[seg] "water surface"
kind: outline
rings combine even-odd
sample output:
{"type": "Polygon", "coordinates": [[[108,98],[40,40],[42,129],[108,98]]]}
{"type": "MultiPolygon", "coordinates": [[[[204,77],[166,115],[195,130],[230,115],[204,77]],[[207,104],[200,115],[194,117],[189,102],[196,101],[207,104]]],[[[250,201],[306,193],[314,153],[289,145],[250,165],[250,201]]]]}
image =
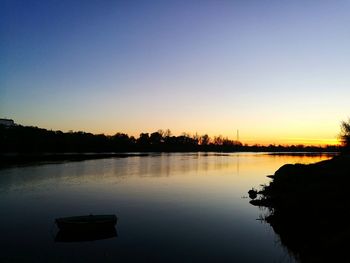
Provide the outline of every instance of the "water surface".
{"type": "Polygon", "coordinates": [[[126,262],[134,261],[161,262],[294,262],[292,258],[282,246],[270,226],[257,220],[265,212],[251,205],[246,197],[249,189],[270,181],[265,175],[273,174],[284,163],[308,163],[330,158],[325,155],[297,156],[248,153],[217,154],[213,153],[171,153],[137,157],[104,159],[12,168],[0,170],[0,244],[1,248],[0,261],[19,262],[126,262]],[[118,215],[117,236],[101,240],[81,242],[54,242],[58,232],[53,219],[63,216],[112,213],[118,215]]]}

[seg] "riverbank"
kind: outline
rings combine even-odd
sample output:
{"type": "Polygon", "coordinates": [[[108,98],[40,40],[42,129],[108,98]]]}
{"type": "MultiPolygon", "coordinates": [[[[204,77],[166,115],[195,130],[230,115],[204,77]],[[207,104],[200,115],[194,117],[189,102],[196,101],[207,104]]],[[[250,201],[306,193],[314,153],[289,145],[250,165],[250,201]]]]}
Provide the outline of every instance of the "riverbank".
{"type": "Polygon", "coordinates": [[[251,204],[269,208],[270,212],[265,218],[279,236],[282,243],[286,247],[302,262],[343,262],[349,260],[348,249],[348,238],[350,235],[350,227],[346,213],[349,209],[350,157],[349,155],[336,156],[329,160],[307,165],[297,164],[287,164],[278,169],[272,177],[272,181],[258,192],[259,198],[251,201],[251,204]]]}
{"type": "Polygon", "coordinates": [[[35,153],[31,154],[0,154],[0,168],[21,165],[28,165],[35,164],[52,163],[70,161],[80,161],[97,159],[112,158],[121,158],[141,156],[148,156],[148,153],[35,153]]]}

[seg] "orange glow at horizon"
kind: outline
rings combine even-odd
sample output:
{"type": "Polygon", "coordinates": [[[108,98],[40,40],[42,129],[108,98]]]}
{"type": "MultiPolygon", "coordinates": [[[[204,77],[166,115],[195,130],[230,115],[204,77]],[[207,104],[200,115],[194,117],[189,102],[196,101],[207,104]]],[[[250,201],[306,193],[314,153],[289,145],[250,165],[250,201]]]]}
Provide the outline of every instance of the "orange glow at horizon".
{"type": "MultiPolygon", "coordinates": [[[[242,144],[267,146],[270,145],[276,145],[288,146],[293,145],[316,146],[336,146],[341,144],[337,136],[337,132],[334,132],[335,136],[329,136],[327,139],[327,136],[319,137],[314,136],[301,137],[269,136],[253,136],[249,133],[249,137],[244,135],[245,134],[240,133],[239,140],[242,144]]],[[[213,132],[208,133],[204,132],[191,131],[175,132],[170,129],[173,136],[179,136],[185,133],[191,136],[196,134],[200,136],[206,134],[212,139],[217,136],[221,136],[235,141],[237,139],[236,134],[232,135],[234,132],[229,134],[225,133],[213,132]]],[[[138,139],[140,133],[148,133],[150,134],[159,130],[165,131],[167,129],[154,129],[151,130],[136,132],[119,131],[117,132],[125,133],[138,139]]],[[[108,135],[113,135],[117,133],[113,131],[107,133],[101,132],[97,133],[102,133],[108,135]]]]}
{"type": "Polygon", "coordinates": [[[267,146],[271,144],[274,145],[280,145],[284,146],[293,145],[316,146],[327,146],[327,145],[331,146],[335,146],[340,145],[340,141],[337,139],[301,139],[303,138],[296,139],[292,138],[290,139],[286,138],[288,139],[275,140],[274,144],[269,142],[270,141],[264,140],[259,140],[249,139],[245,141],[242,141],[242,143],[250,145],[256,145],[254,144],[260,145],[267,146]]]}
{"type": "Polygon", "coordinates": [[[325,118],[314,121],[289,118],[287,122],[276,117],[269,123],[266,118],[249,118],[244,119],[240,118],[234,118],[227,115],[222,119],[215,119],[214,116],[207,116],[206,120],[202,118],[181,118],[181,121],[175,118],[150,118],[139,121],[132,121],[130,118],[125,121],[118,121],[112,117],[110,118],[80,118],[79,121],[51,122],[39,120],[35,120],[15,119],[16,122],[22,125],[35,126],[48,129],[57,130],[61,130],[66,132],[71,130],[89,132],[95,134],[100,134],[113,135],[119,132],[138,138],[141,133],[153,133],[160,129],[165,130],[170,129],[172,135],[178,136],[184,133],[191,135],[197,134],[200,136],[206,134],[213,139],[216,135],[233,140],[237,140],[237,130],[239,130],[239,141],[244,144],[253,145],[257,144],[265,146],[272,145],[295,145],[316,146],[339,145],[340,120],[347,118],[343,116],[339,116],[330,118],[325,118]]]}

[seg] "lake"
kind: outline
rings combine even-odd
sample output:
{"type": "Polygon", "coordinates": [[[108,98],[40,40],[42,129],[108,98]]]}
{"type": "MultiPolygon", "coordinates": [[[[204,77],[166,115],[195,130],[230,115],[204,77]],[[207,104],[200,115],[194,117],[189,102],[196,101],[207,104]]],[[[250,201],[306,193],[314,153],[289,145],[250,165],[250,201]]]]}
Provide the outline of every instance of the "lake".
{"type": "Polygon", "coordinates": [[[247,190],[270,181],[266,176],[272,174],[285,163],[310,163],[330,158],[326,155],[280,155],[261,153],[164,153],[124,158],[115,158],[8,168],[0,170],[0,243],[1,249],[0,262],[247,262],[294,262],[293,258],[281,244],[277,236],[269,225],[258,220],[266,211],[250,205],[247,190]],[[118,220],[115,233],[105,239],[79,242],[69,239],[58,240],[59,232],[54,223],[54,218],[68,216],[89,214],[117,214],[118,220]]]}

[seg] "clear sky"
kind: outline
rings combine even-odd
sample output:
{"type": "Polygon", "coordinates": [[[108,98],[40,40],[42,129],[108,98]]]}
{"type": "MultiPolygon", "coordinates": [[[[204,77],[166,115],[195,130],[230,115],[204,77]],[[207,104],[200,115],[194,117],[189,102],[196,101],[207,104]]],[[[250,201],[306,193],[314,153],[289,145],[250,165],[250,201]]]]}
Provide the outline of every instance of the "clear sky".
{"type": "Polygon", "coordinates": [[[0,116],[14,119],[17,123],[67,131],[74,130],[110,134],[125,132],[131,135],[169,128],[175,135],[184,132],[235,137],[238,128],[243,143],[293,143],[320,144],[336,142],[341,121],[350,117],[350,1],[321,1],[254,0],[230,1],[83,1],[57,0],[32,1],[0,0],[0,116]]]}

